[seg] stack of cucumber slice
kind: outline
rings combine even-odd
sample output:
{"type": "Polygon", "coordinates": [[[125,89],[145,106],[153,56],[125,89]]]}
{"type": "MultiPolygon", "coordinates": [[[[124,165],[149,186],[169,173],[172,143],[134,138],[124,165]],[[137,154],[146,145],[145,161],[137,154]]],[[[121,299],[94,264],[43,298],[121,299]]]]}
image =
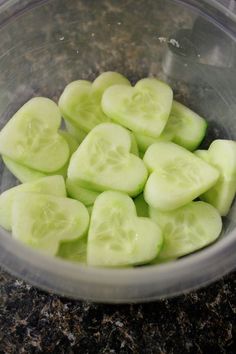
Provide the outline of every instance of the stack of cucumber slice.
{"type": "Polygon", "coordinates": [[[229,140],[214,140],[208,150],[196,150],[205,136],[207,125],[206,120],[174,99],[172,89],[165,83],[153,78],[142,79],[134,86],[121,74],[113,72],[104,72],[93,82],[82,80],[72,82],[64,90],[57,105],[48,98],[39,97],[33,98],[20,108],[0,132],[0,152],[6,166],[22,184],[3,192],[0,197],[0,225],[13,233],[12,237],[46,254],[94,266],[119,267],[166,262],[179,258],[209,245],[219,237],[222,227],[222,217],[228,214],[236,192],[236,142],[229,140]],[[66,130],[61,130],[61,115],[65,121],[66,130]]]}

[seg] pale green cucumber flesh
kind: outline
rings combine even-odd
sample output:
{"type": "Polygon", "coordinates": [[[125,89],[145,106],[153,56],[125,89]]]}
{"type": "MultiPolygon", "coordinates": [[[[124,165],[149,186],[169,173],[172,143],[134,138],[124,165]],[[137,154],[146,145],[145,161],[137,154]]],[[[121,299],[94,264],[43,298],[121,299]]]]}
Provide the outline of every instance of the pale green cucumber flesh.
{"type": "Polygon", "coordinates": [[[100,192],[107,190],[116,190],[124,192],[132,196],[140,194],[147,178],[147,170],[142,160],[130,152],[131,148],[131,142],[130,133],[124,128],[118,125],[111,123],[103,123],[95,128],[90,132],[74,154],[71,159],[68,170],[68,178],[77,182],[82,187],[100,192]]]}
{"type": "Polygon", "coordinates": [[[197,114],[182,104],[176,101],[173,101],[171,112],[165,129],[170,132],[172,131],[174,135],[172,141],[177,144],[193,152],[200,144],[206,134],[207,124],[205,120],[197,114]]]}
{"type": "Polygon", "coordinates": [[[135,155],[138,156],[139,156],[139,150],[136,139],[133,133],[130,133],[131,139],[131,145],[130,152],[135,155]]]}
{"type": "Polygon", "coordinates": [[[81,264],[86,264],[87,256],[87,235],[73,241],[61,242],[57,254],[58,257],[69,261],[83,263],[81,264]]]}
{"type": "Polygon", "coordinates": [[[2,156],[3,161],[10,172],[22,183],[29,182],[37,180],[46,176],[46,174],[41,172],[22,165],[19,163],[11,159],[6,156],[2,156]]]}
{"type": "MultiPolygon", "coordinates": [[[[45,177],[49,175],[61,175],[65,178],[67,175],[67,171],[69,162],[69,158],[66,164],[61,168],[59,170],[48,173],[44,173],[30,168],[23,165],[13,160],[12,160],[6,156],[2,156],[3,160],[5,164],[12,174],[22,183],[29,182],[45,177]]],[[[59,134],[64,137],[68,144],[69,149],[70,151],[70,155],[76,150],[79,144],[71,134],[65,131],[60,131],[59,134]]]]}
{"type": "Polygon", "coordinates": [[[168,131],[165,129],[162,133],[158,138],[154,138],[140,134],[136,133],[134,133],[134,135],[136,139],[138,147],[141,150],[139,151],[145,152],[148,148],[148,147],[157,142],[164,141],[171,141],[174,135],[173,133],[168,131]]]}
{"type": "Polygon", "coordinates": [[[79,144],[83,141],[87,134],[87,133],[75,126],[71,123],[70,122],[65,120],[65,124],[66,128],[71,135],[77,140],[79,144]]]}
{"type": "Polygon", "coordinates": [[[36,193],[40,193],[54,195],[60,197],[66,197],[66,192],[64,179],[60,176],[51,176],[42,178],[32,182],[22,184],[12,188],[4,192],[0,196],[0,225],[6,229],[11,231],[12,223],[12,207],[15,199],[18,194],[23,192],[36,193]]]}
{"type": "Polygon", "coordinates": [[[236,180],[226,181],[225,180],[220,178],[218,182],[208,191],[200,196],[200,199],[211,204],[212,205],[218,210],[221,216],[225,216],[227,215],[229,211],[235,196],[236,190],[236,180]]]}
{"type": "Polygon", "coordinates": [[[66,141],[68,145],[70,154],[71,155],[76,151],[79,145],[79,143],[75,137],[69,132],[64,130],[60,130],[59,133],[66,141]]]}
{"type": "Polygon", "coordinates": [[[236,141],[224,140],[219,139],[214,141],[210,146],[208,152],[207,150],[209,164],[210,163],[219,170],[220,174],[220,178],[214,186],[201,196],[201,199],[211,204],[218,209],[219,213],[223,216],[227,215],[229,211],[236,193],[236,141]]]}
{"type": "Polygon", "coordinates": [[[134,202],[136,207],[137,215],[140,217],[149,217],[149,207],[147,203],[145,202],[143,194],[140,194],[140,195],[135,198],[134,197],[134,202]]]}
{"type": "Polygon", "coordinates": [[[87,206],[87,208],[90,218],[92,213],[93,207],[93,205],[89,205],[91,206],[87,206]]]}
{"type": "Polygon", "coordinates": [[[163,235],[163,246],[157,258],[162,260],[177,258],[188,254],[198,250],[212,243],[219,237],[222,227],[222,220],[217,210],[209,204],[199,201],[201,202],[192,202],[178,209],[167,212],[162,212],[154,208],[150,208],[150,218],[155,221],[162,231],[163,235]]]}
{"type": "Polygon", "coordinates": [[[66,178],[69,161],[61,168],[58,170],[49,173],[45,173],[32,169],[12,160],[6,156],[2,156],[3,160],[5,164],[12,174],[22,183],[31,182],[47,176],[61,175],[62,177],[66,178]]]}
{"type": "Polygon", "coordinates": [[[157,257],[150,262],[149,265],[154,265],[168,263],[177,261],[177,259],[175,258],[160,258],[158,253],[157,257]]]}
{"type": "Polygon", "coordinates": [[[119,73],[110,71],[106,72],[104,72],[97,77],[92,84],[92,90],[95,96],[100,100],[102,99],[102,96],[105,90],[111,86],[118,84],[129,86],[131,86],[131,85],[128,79],[119,73]]]}
{"type": "Polygon", "coordinates": [[[81,79],[70,83],[66,87],[59,100],[59,107],[61,111],[63,118],[71,123],[79,129],[81,129],[87,133],[97,125],[101,123],[111,121],[103,112],[100,105],[100,102],[97,98],[92,91],[92,84],[88,83],[84,84],[81,79]]]}
{"type": "Polygon", "coordinates": [[[224,177],[226,180],[236,179],[236,142],[231,140],[228,140],[218,139],[214,141],[213,141],[210,146],[208,150],[210,157],[211,164],[217,168],[221,171],[221,173],[224,177]]]}
{"type": "Polygon", "coordinates": [[[72,180],[68,178],[66,181],[66,187],[69,198],[70,197],[74,199],[78,200],[87,206],[93,205],[95,201],[99,194],[98,192],[81,187],[78,183],[78,182],[72,180]]]}
{"type": "Polygon", "coordinates": [[[210,156],[208,150],[202,150],[201,149],[194,151],[194,153],[195,155],[203,160],[208,163],[211,164],[210,161],[210,156]]]}
{"type": "Polygon", "coordinates": [[[131,198],[124,194],[119,192],[113,192],[109,191],[101,194],[96,200],[93,207],[88,237],[87,260],[87,264],[95,266],[105,266],[103,267],[141,264],[146,263],[155,258],[160,249],[162,242],[162,236],[160,230],[150,219],[137,217],[135,206],[131,198]]]}
{"type": "Polygon", "coordinates": [[[173,210],[182,206],[190,202],[209,189],[216,183],[219,177],[219,173],[217,169],[211,166],[184,148],[170,142],[159,142],[150,146],[144,156],[144,161],[150,173],[150,175],[145,186],[144,193],[144,198],[149,205],[164,211],[173,210]]]}
{"type": "Polygon", "coordinates": [[[164,129],[168,119],[171,108],[173,96],[173,93],[170,87],[166,84],[155,79],[145,79],[138,81],[134,88],[124,85],[116,85],[112,86],[105,91],[102,98],[102,108],[104,112],[116,122],[137,133],[153,137],[158,138],[164,129]]]}
{"type": "Polygon", "coordinates": [[[42,172],[52,172],[64,166],[69,156],[69,150],[67,142],[57,133],[60,123],[60,114],[58,108],[54,102],[48,99],[38,97],[30,100],[15,114],[0,132],[0,153],[23,165],[42,172]]]}
{"type": "Polygon", "coordinates": [[[78,238],[83,236],[87,232],[89,221],[89,217],[88,212],[84,205],[78,201],[67,198],[62,198],[44,194],[24,193],[19,193],[16,197],[13,204],[12,221],[12,233],[13,237],[29,246],[49,255],[56,255],[61,242],[78,239],[78,238]]]}

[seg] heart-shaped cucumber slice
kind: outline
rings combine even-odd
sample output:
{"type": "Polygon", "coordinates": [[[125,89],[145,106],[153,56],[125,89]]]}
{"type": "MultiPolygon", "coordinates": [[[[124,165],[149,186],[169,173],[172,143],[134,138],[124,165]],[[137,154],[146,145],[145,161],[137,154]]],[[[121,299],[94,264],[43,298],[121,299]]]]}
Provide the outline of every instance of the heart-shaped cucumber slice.
{"type": "Polygon", "coordinates": [[[63,137],[57,132],[61,122],[60,112],[56,104],[48,98],[37,97],[30,100],[19,109],[19,110],[10,120],[0,132],[0,153],[23,165],[42,172],[50,172],[55,171],[64,166],[69,156],[69,148],[67,143],[63,137]]]}
{"type": "Polygon", "coordinates": [[[36,170],[25,166],[13,160],[6,156],[2,156],[3,161],[5,165],[12,174],[22,183],[30,182],[35,181],[46,176],[46,174],[42,172],[36,170]]]}
{"type": "Polygon", "coordinates": [[[44,194],[24,193],[18,193],[13,204],[12,223],[12,234],[14,238],[48,255],[56,255],[61,242],[78,239],[84,235],[87,231],[89,223],[89,215],[85,206],[78,201],[72,199],[52,196],[44,194]]]}
{"type": "Polygon", "coordinates": [[[171,142],[160,142],[154,144],[149,147],[144,156],[144,161],[150,173],[150,175],[145,186],[144,193],[144,198],[149,205],[164,211],[173,210],[190,202],[209,189],[216,183],[219,177],[219,171],[187,150],[171,142]]]}
{"type": "Polygon", "coordinates": [[[72,156],[68,170],[68,178],[75,183],[82,187],[100,192],[107,190],[115,190],[125,192],[131,196],[135,196],[141,193],[147,178],[147,170],[142,160],[131,153],[131,135],[125,128],[113,123],[103,123],[94,128],[87,136],[72,156]]]}
{"type": "Polygon", "coordinates": [[[150,216],[153,221],[155,221],[162,231],[163,235],[163,246],[157,258],[157,259],[161,260],[177,258],[189,254],[206,246],[213,242],[219,237],[222,227],[222,221],[218,212],[214,207],[207,203],[199,201],[195,202],[192,202],[182,207],[172,211],[166,212],[161,212],[160,210],[150,207],[150,216]]]}
{"type": "Polygon", "coordinates": [[[71,135],[77,140],[79,144],[83,141],[87,134],[87,133],[70,122],[66,120],[65,119],[65,124],[66,128],[71,135]]]}
{"type": "Polygon", "coordinates": [[[208,150],[199,149],[195,151],[194,152],[195,156],[196,156],[200,158],[206,162],[210,164],[210,156],[208,152],[208,150]]]}
{"type": "Polygon", "coordinates": [[[91,190],[81,187],[77,181],[74,181],[68,178],[67,177],[66,183],[66,187],[69,198],[70,197],[74,199],[78,200],[87,206],[90,206],[94,204],[94,202],[100,193],[93,190],[91,190]]]}
{"type": "Polygon", "coordinates": [[[193,152],[199,145],[205,136],[207,127],[207,123],[204,118],[201,117],[187,107],[177,101],[173,101],[172,107],[168,121],[164,131],[168,132],[173,134],[173,138],[171,140],[175,143],[193,152]]]}
{"type": "Polygon", "coordinates": [[[171,141],[191,151],[195,150],[201,142],[205,135],[207,127],[207,124],[205,120],[197,114],[182,104],[176,101],[173,101],[171,111],[166,125],[162,133],[158,138],[154,138],[140,134],[136,133],[135,136],[140,150],[145,152],[149,146],[156,142],[163,141],[171,141]]]}
{"type": "Polygon", "coordinates": [[[120,85],[131,86],[131,85],[128,79],[119,73],[110,71],[106,72],[104,72],[97,77],[94,81],[92,85],[92,90],[94,94],[101,101],[103,93],[105,92],[105,90],[111,86],[116,85],[120,85]]]}
{"type": "Polygon", "coordinates": [[[201,196],[201,199],[211,204],[216,208],[222,216],[227,216],[236,193],[236,142],[231,140],[225,140],[219,139],[214,141],[213,141],[208,150],[205,154],[201,153],[202,158],[211,164],[219,170],[220,174],[220,178],[214,186],[201,196]]]}
{"type": "Polygon", "coordinates": [[[96,78],[93,83],[85,80],[77,80],[67,85],[62,94],[59,100],[59,105],[62,115],[66,121],[68,121],[70,125],[70,129],[72,128],[77,137],[81,137],[81,132],[87,133],[97,125],[104,122],[109,122],[110,120],[106,115],[101,108],[101,99],[104,91],[109,87],[116,84],[120,84],[130,86],[129,82],[125,77],[118,73],[114,72],[104,72],[96,78]]]}
{"type": "Polygon", "coordinates": [[[107,116],[111,117],[114,121],[135,132],[155,138],[159,137],[166,125],[172,105],[173,95],[172,89],[166,84],[156,79],[143,79],[138,81],[134,87],[130,87],[126,85],[115,85],[108,88],[104,93],[102,99],[102,107],[107,116]]]}
{"type": "Polygon", "coordinates": [[[66,192],[64,179],[60,176],[51,176],[42,178],[35,181],[22,184],[7,190],[0,195],[0,225],[6,229],[11,231],[12,223],[12,207],[15,199],[18,194],[24,192],[39,193],[44,194],[48,194],[61,197],[66,197],[66,192]]]}
{"type": "Polygon", "coordinates": [[[6,166],[17,179],[22,183],[29,182],[45,177],[49,175],[62,175],[65,179],[67,175],[67,171],[69,163],[70,156],[75,152],[79,144],[75,138],[69,133],[66,131],[62,131],[62,129],[59,133],[66,141],[68,145],[69,149],[69,157],[65,165],[61,168],[59,170],[48,173],[44,173],[31,168],[25,166],[13,160],[6,156],[2,156],[4,162],[6,166]]]}
{"type": "Polygon", "coordinates": [[[101,194],[96,200],[93,207],[90,226],[89,230],[87,252],[87,264],[95,266],[116,266],[142,264],[146,263],[155,258],[160,250],[162,243],[162,235],[158,226],[148,218],[138,217],[136,211],[134,203],[130,197],[125,194],[118,192],[107,191],[101,194]]]}
{"type": "Polygon", "coordinates": [[[103,122],[107,122],[111,120],[104,114],[101,108],[100,102],[96,95],[94,95],[92,88],[92,83],[81,80],[72,82],[67,85],[60,98],[58,103],[62,114],[63,118],[68,121],[74,126],[83,131],[87,133],[97,125],[103,122]]]}

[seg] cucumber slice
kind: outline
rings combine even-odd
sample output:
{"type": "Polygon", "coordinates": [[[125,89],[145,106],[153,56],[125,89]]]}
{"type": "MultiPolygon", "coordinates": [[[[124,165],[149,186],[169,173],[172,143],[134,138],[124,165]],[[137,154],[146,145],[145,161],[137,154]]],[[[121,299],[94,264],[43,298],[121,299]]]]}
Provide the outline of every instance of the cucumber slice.
{"type": "Polygon", "coordinates": [[[0,225],[6,229],[11,231],[12,221],[12,207],[15,199],[18,194],[24,192],[29,192],[38,193],[49,194],[61,197],[66,197],[66,192],[64,179],[60,176],[48,176],[50,177],[45,177],[32,182],[22,184],[12,188],[4,192],[0,196],[0,225]]]}
{"type": "Polygon", "coordinates": [[[35,181],[36,180],[47,176],[60,175],[66,178],[69,161],[61,168],[59,170],[48,173],[43,173],[39,171],[32,169],[12,160],[5,156],[2,156],[3,160],[7,167],[11,172],[19,181],[23,183],[35,181]]]}
{"type": "Polygon", "coordinates": [[[14,238],[48,255],[56,255],[59,247],[60,242],[78,239],[78,238],[84,236],[88,228],[89,220],[88,211],[84,205],[78,201],[67,198],[57,197],[45,194],[25,193],[19,193],[16,197],[13,204],[12,221],[12,234],[14,238]]]}
{"type": "Polygon", "coordinates": [[[154,138],[140,134],[135,134],[136,139],[140,150],[145,152],[149,146],[156,142],[163,141],[172,141],[181,146],[182,146],[191,151],[195,150],[204,138],[207,128],[207,124],[205,120],[185,106],[181,104],[176,101],[173,101],[171,112],[169,118],[165,127],[162,133],[158,138],[154,138]]]}
{"type": "Polygon", "coordinates": [[[14,161],[6,156],[2,156],[3,161],[8,169],[19,181],[23,183],[27,182],[31,182],[37,180],[46,176],[46,174],[27,167],[22,165],[19,163],[14,161]]]}
{"type": "Polygon", "coordinates": [[[60,169],[56,171],[50,173],[50,175],[62,175],[65,179],[67,176],[67,172],[70,160],[71,155],[76,151],[79,145],[78,141],[72,136],[69,132],[61,130],[59,133],[66,141],[68,145],[69,149],[69,157],[65,165],[60,169]]]}
{"type": "Polygon", "coordinates": [[[210,164],[210,156],[208,152],[208,150],[199,150],[201,149],[197,150],[194,153],[196,156],[200,158],[206,162],[210,164]]]}
{"type": "Polygon", "coordinates": [[[164,211],[172,210],[182,206],[188,203],[212,187],[217,181],[219,177],[219,173],[217,169],[211,166],[187,150],[171,142],[159,142],[150,146],[144,156],[144,161],[150,173],[151,173],[147,181],[144,191],[144,198],[149,205],[164,211]]]}
{"type": "Polygon", "coordinates": [[[236,142],[229,140],[219,140],[214,141],[210,146],[208,152],[209,158],[209,162],[220,171],[220,177],[218,181],[214,186],[201,196],[201,199],[211,204],[218,209],[219,213],[223,216],[227,215],[230,209],[232,203],[235,196],[236,190],[236,142]]]}
{"type": "Polygon", "coordinates": [[[159,137],[163,130],[167,122],[170,113],[173,97],[173,93],[170,87],[166,84],[155,79],[143,79],[138,81],[134,88],[126,85],[116,85],[112,86],[105,91],[102,98],[102,107],[104,112],[116,122],[126,127],[135,132],[155,138],[159,137]]]}
{"type": "Polygon", "coordinates": [[[141,194],[135,198],[134,201],[136,207],[137,215],[141,217],[149,217],[149,207],[147,203],[146,203],[144,199],[143,194],[141,194]]]}
{"type": "Polygon", "coordinates": [[[78,141],[72,136],[69,132],[61,130],[59,133],[60,135],[64,137],[64,138],[67,142],[69,149],[69,157],[65,165],[60,169],[51,173],[50,174],[50,175],[54,175],[54,174],[58,175],[62,175],[65,179],[67,176],[67,172],[70,160],[70,158],[72,155],[77,149],[79,145],[78,141]]]}
{"type": "Polygon", "coordinates": [[[148,147],[157,142],[164,141],[171,141],[174,135],[173,132],[167,131],[166,128],[158,138],[154,138],[140,134],[134,133],[138,146],[138,148],[143,152],[147,152],[145,151],[149,148],[148,147]]]}
{"type": "Polygon", "coordinates": [[[66,187],[69,198],[70,197],[74,199],[78,200],[87,206],[93,205],[95,201],[99,194],[98,192],[81,187],[77,182],[72,180],[68,178],[66,181],[66,187]]]}
{"type": "Polygon", "coordinates": [[[132,196],[135,196],[141,193],[147,178],[147,171],[143,161],[136,156],[130,153],[131,145],[131,140],[130,133],[124,128],[118,125],[111,123],[103,123],[93,129],[88,135],[71,158],[68,170],[68,178],[72,180],[82,187],[100,192],[107,190],[116,190],[124,192],[132,196]]]}
{"type": "MultiPolygon", "coordinates": [[[[49,175],[61,175],[65,178],[67,175],[67,171],[69,163],[69,158],[66,164],[60,169],[56,171],[54,171],[50,173],[43,173],[39,171],[30,168],[22,165],[12,160],[6,156],[2,156],[2,158],[5,164],[10,171],[20,182],[24,183],[29,182],[45,177],[49,175]]],[[[78,143],[73,136],[69,133],[65,131],[60,131],[59,134],[64,137],[68,144],[68,145],[70,152],[70,156],[73,154],[79,145],[78,143]]]]}
{"type": "Polygon", "coordinates": [[[60,125],[61,121],[59,109],[55,103],[49,99],[41,97],[37,97],[30,100],[24,105],[20,109],[5,126],[0,133],[0,153],[21,164],[36,170],[43,172],[51,172],[59,169],[64,166],[69,156],[69,150],[68,145],[63,137],[60,136],[57,131],[60,125]]]}
{"type": "Polygon", "coordinates": [[[150,210],[150,216],[153,221],[155,221],[162,231],[164,240],[162,248],[158,256],[158,260],[174,258],[177,258],[188,254],[198,250],[212,243],[219,237],[222,227],[222,221],[218,212],[214,207],[207,203],[199,201],[195,202],[192,202],[176,210],[167,212],[162,212],[151,207],[150,210]]]}
{"type": "Polygon", "coordinates": [[[148,218],[137,217],[135,206],[131,198],[123,193],[108,191],[101,194],[96,200],[93,207],[88,237],[87,258],[88,265],[110,267],[126,265],[141,264],[148,262],[157,256],[162,244],[162,236],[158,226],[148,218]]]}
{"type": "Polygon", "coordinates": [[[130,133],[131,139],[131,145],[130,152],[135,155],[138,156],[139,156],[139,151],[136,139],[133,133],[130,133]]]}
{"type": "Polygon", "coordinates": [[[71,135],[77,140],[79,144],[83,141],[87,134],[87,133],[71,124],[69,121],[65,121],[65,124],[66,128],[71,135]]]}
{"type": "Polygon", "coordinates": [[[63,259],[68,260],[74,262],[78,262],[84,264],[86,264],[87,256],[87,235],[82,237],[78,239],[71,241],[63,242],[59,245],[59,249],[57,253],[57,256],[63,259]]]}
{"type": "Polygon", "coordinates": [[[174,262],[178,259],[174,258],[160,258],[159,255],[149,263],[149,265],[153,265],[167,263],[174,262]]]}
{"type": "Polygon", "coordinates": [[[68,145],[70,154],[70,156],[76,151],[79,145],[79,143],[75,137],[71,134],[68,132],[64,130],[60,130],[59,133],[66,141],[68,145]]]}
{"type": "Polygon", "coordinates": [[[105,90],[111,86],[119,84],[122,85],[131,86],[131,85],[128,79],[122,75],[116,72],[108,71],[109,72],[104,72],[98,76],[95,80],[92,85],[92,90],[93,92],[100,101],[105,90]]]}
{"type": "Polygon", "coordinates": [[[236,142],[231,140],[228,140],[218,139],[214,141],[213,141],[210,146],[208,150],[210,156],[210,160],[213,165],[218,169],[222,172],[221,173],[226,180],[236,179],[236,142]]]}
{"type": "Polygon", "coordinates": [[[175,143],[191,151],[193,151],[199,146],[203,139],[206,133],[207,125],[206,121],[201,117],[197,114],[182,104],[176,101],[173,101],[171,112],[165,129],[170,132],[173,132],[174,136],[172,140],[175,143]]]}
{"type": "Polygon", "coordinates": [[[101,108],[99,99],[93,93],[92,88],[92,84],[89,82],[84,83],[83,79],[71,83],[67,85],[59,100],[59,105],[63,118],[68,121],[74,126],[80,130],[82,130],[87,133],[97,125],[101,123],[111,121],[103,112],[101,108]]]}
{"type": "Polygon", "coordinates": [[[92,213],[93,207],[93,205],[89,205],[91,206],[87,206],[87,208],[90,218],[92,213]]]}

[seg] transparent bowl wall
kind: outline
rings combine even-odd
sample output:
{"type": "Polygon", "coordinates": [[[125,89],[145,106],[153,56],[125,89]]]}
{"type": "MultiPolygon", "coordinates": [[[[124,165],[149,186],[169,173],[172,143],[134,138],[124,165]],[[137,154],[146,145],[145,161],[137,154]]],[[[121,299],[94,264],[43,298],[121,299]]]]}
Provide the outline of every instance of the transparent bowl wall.
{"type": "MultiPolygon", "coordinates": [[[[0,114],[2,127],[16,110],[32,96],[48,96],[56,101],[66,84],[75,79],[93,79],[102,71],[113,70],[123,73],[133,82],[143,77],[154,76],[167,81],[173,87],[176,98],[206,117],[209,123],[209,132],[205,142],[205,148],[215,138],[223,138],[236,139],[236,117],[235,24],[235,15],[215,1],[128,0],[114,1],[73,1],[54,0],[50,1],[12,1],[0,2],[0,114]]],[[[2,229],[0,233],[0,262],[5,269],[41,288],[63,295],[76,298],[107,302],[129,302],[146,301],[175,295],[203,285],[221,276],[235,267],[236,253],[236,233],[235,226],[236,204],[224,221],[224,229],[220,238],[215,244],[203,250],[172,263],[155,266],[140,267],[132,269],[97,269],[66,262],[46,257],[27,248],[15,241],[2,229]]],[[[15,185],[16,181],[1,163],[1,191],[15,185]]]]}

